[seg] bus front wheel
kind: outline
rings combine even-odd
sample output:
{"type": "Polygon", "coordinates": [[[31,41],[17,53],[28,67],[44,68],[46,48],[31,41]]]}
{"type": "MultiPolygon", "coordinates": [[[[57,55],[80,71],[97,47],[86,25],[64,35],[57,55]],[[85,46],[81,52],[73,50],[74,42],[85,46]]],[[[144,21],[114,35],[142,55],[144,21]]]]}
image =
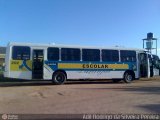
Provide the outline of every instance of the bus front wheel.
{"type": "Polygon", "coordinates": [[[125,72],[124,77],[124,79],[123,79],[125,83],[129,83],[133,81],[134,77],[134,75],[130,72],[125,72]]]}
{"type": "Polygon", "coordinates": [[[61,72],[62,71],[58,71],[54,73],[52,78],[52,82],[57,85],[59,85],[64,84],[64,83],[66,80],[67,79],[65,73],[61,72]]]}

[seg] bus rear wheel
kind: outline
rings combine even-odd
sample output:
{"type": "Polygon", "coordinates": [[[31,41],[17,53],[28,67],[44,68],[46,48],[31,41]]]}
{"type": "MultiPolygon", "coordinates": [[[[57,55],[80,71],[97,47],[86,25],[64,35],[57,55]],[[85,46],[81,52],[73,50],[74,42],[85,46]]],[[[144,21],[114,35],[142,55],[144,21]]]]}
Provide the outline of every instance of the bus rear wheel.
{"type": "Polygon", "coordinates": [[[54,73],[52,78],[52,82],[57,85],[65,84],[63,83],[65,82],[67,78],[65,74],[66,73],[60,72],[62,71],[58,71],[54,73]]]}
{"type": "Polygon", "coordinates": [[[125,83],[131,83],[133,81],[134,77],[134,75],[130,72],[126,72],[124,75],[124,79],[123,79],[125,83]]]}

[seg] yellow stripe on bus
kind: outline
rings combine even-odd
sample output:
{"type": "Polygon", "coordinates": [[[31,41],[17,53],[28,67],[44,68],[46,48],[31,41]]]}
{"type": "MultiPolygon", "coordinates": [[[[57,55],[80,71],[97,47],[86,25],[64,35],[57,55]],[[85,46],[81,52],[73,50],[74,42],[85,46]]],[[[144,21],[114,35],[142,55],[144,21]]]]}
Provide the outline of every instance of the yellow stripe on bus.
{"type": "Polygon", "coordinates": [[[58,68],[61,69],[128,69],[129,68],[128,64],[89,64],[83,63],[85,64],[75,63],[58,63],[58,68]]]}
{"type": "Polygon", "coordinates": [[[63,68],[63,69],[67,68],[68,70],[68,68],[77,69],[83,68],[82,65],[84,64],[74,63],[58,63],[58,67],[59,69],[63,68]]]}

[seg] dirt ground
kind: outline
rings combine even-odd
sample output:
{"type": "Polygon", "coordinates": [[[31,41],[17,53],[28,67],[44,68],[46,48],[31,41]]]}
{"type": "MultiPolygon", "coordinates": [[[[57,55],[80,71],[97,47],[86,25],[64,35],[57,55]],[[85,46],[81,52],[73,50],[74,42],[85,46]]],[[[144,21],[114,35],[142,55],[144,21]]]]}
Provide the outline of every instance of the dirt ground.
{"type": "Polygon", "coordinates": [[[130,84],[120,83],[114,83],[106,81],[76,81],[74,82],[70,81],[63,85],[52,85],[50,81],[44,82],[36,82],[38,81],[32,82],[0,82],[0,113],[8,113],[21,114],[25,113],[43,114],[91,114],[97,113],[99,114],[113,114],[111,113],[118,114],[124,114],[128,113],[130,114],[139,113],[137,114],[144,113],[142,114],[160,113],[160,77],[156,77],[149,79],[143,79],[134,81],[130,84]]]}

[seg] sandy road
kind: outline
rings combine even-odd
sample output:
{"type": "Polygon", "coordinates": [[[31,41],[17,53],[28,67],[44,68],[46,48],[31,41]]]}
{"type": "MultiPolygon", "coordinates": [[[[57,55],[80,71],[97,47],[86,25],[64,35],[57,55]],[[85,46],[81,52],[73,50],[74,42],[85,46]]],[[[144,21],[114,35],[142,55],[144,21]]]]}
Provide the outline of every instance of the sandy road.
{"type": "Polygon", "coordinates": [[[85,82],[81,81],[73,82],[69,82],[64,85],[53,85],[48,82],[34,82],[12,83],[0,83],[0,113],[21,113],[21,114],[25,113],[30,114],[28,113],[43,114],[69,114],[98,113],[102,114],[111,113],[128,113],[132,114],[137,113],[145,113],[143,114],[152,113],[160,113],[160,77],[156,77],[149,80],[147,79],[142,79],[138,81],[134,81],[134,82],[130,84],[118,83],[114,83],[103,81],[99,82],[93,81],[95,82],[85,82]]]}

